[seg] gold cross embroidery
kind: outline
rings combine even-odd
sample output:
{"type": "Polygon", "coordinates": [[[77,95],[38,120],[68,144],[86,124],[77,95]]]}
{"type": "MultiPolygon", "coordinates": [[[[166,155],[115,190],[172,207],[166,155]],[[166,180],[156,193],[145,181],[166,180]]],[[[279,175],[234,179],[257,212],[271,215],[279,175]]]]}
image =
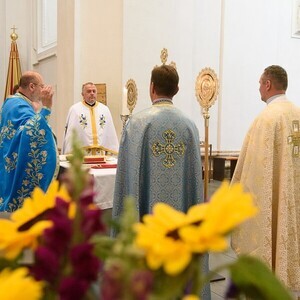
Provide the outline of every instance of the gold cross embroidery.
{"type": "Polygon", "coordinates": [[[175,153],[180,156],[184,154],[185,150],[185,147],[183,142],[178,143],[180,144],[174,145],[173,143],[175,139],[176,135],[171,129],[165,131],[162,135],[166,142],[165,146],[159,142],[154,143],[152,146],[152,151],[154,155],[156,157],[163,153],[164,154],[166,155],[163,161],[163,165],[168,168],[170,168],[174,166],[176,161],[174,157],[175,153]]]}
{"type": "Polygon", "coordinates": [[[300,133],[299,122],[298,120],[294,120],[292,123],[293,133],[292,135],[288,136],[288,144],[293,144],[292,156],[295,157],[299,157],[300,137],[300,133]]]}

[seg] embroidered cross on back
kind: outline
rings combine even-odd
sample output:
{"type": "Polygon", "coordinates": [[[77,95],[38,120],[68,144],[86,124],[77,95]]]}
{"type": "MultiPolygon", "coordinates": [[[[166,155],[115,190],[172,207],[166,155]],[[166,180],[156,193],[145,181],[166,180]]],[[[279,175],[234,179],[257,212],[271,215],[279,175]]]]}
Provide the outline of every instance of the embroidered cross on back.
{"type": "Polygon", "coordinates": [[[175,146],[174,141],[176,136],[175,132],[170,129],[168,129],[162,135],[166,142],[166,144],[162,144],[159,142],[157,142],[152,145],[152,149],[153,155],[157,157],[161,154],[165,154],[165,156],[163,160],[163,164],[166,168],[170,168],[174,166],[176,162],[175,157],[174,159],[174,154],[181,156],[183,155],[185,151],[185,147],[183,142],[181,142],[176,145],[175,146]]]}

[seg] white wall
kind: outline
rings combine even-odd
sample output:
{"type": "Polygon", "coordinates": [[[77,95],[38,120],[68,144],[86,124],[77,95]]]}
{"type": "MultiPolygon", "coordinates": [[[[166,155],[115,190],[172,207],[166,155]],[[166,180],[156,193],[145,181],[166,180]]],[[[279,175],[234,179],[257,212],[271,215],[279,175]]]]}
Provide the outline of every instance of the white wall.
{"type": "MultiPolygon", "coordinates": [[[[151,71],[155,65],[161,65],[160,55],[162,48],[167,48],[169,55],[167,63],[175,61],[180,78],[180,90],[174,98],[174,104],[192,118],[196,123],[199,129],[201,139],[204,140],[204,122],[199,104],[195,95],[195,82],[200,71],[207,66],[219,73],[219,67],[221,32],[221,0],[191,0],[181,1],[167,0],[163,1],[157,0],[147,1],[129,0],[124,2],[123,49],[123,86],[129,78],[135,79],[138,89],[138,101],[134,113],[151,105],[149,94],[149,84],[151,71]]],[[[211,109],[211,142],[216,145],[217,119],[217,105],[211,109]]]]}
{"type": "Polygon", "coordinates": [[[280,0],[248,1],[231,0],[233,1],[225,1],[224,44],[223,87],[223,98],[221,120],[222,125],[220,133],[219,148],[223,150],[236,150],[240,149],[244,135],[246,134],[248,128],[255,117],[266,105],[260,99],[260,95],[258,90],[259,86],[258,82],[264,68],[272,64],[278,64],[285,68],[289,76],[289,87],[287,91],[287,95],[291,100],[300,105],[300,100],[299,96],[300,92],[299,78],[300,70],[300,39],[291,38],[292,8],[293,1],[280,0]]]}
{"type": "Polygon", "coordinates": [[[18,34],[17,45],[18,47],[21,65],[21,71],[29,69],[28,60],[28,47],[31,43],[31,18],[27,16],[31,14],[31,7],[30,2],[25,1],[7,0],[0,0],[0,39],[1,43],[0,56],[1,61],[0,78],[0,106],[3,102],[9,60],[9,56],[11,45],[11,41],[10,34],[13,32],[11,28],[14,26],[17,28],[16,33],[18,34]]]}
{"type": "Polygon", "coordinates": [[[69,107],[82,99],[81,92],[82,83],[90,81],[97,83],[106,83],[107,95],[107,102],[108,106],[111,110],[117,132],[120,136],[122,126],[120,118],[121,108],[121,90],[122,48],[122,3],[118,0],[112,0],[108,2],[104,0],[91,0],[87,1],[81,0],[67,0],[63,1],[58,1],[58,27],[57,68],[58,72],[57,77],[58,100],[59,110],[56,111],[58,125],[57,129],[58,145],[62,144],[64,127],[69,107]]]}
{"type": "Polygon", "coordinates": [[[122,67],[122,25],[123,21],[122,10],[122,1],[118,0],[88,0],[81,0],[80,9],[80,58],[78,60],[80,81],[79,90],[73,101],[77,102],[82,99],[81,94],[81,87],[83,83],[90,81],[97,83],[106,83],[107,101],[107,105],[111,110],[117,132],[120,135],[122,125],[120,117],[121,111],[122,89],[121,73],[122,67]]]}
{"type": "Polygon", "coordinates": [[[106,82],[108,101],[119,135],[121,131],[120,114],[122,110],[121,93],[126,81],[131,78],[135,80],[138,88],[138,101],[134,113],[151,105],[148,93],[151,69],[160,63],[160,51],[166,47],[169,52],[168,62],[175,60],[180,77],[180,90],[173,102],[196,122],[202,140],[204,136],[203,119],[200,108],[195,96],[195,82],[198,74],[205,66],[214,69],[220,80],[220,94],[216,103],[210,110],[210,140],[215,151],[234,151],[239,150],[247,130],[254,118],[266,106],[260,100],[258,89],[258,80],[265,67],[271,64],[280,64],[287,70],[289,77],[289,86],[287,94],[291,100],[300,105],[300,87],[298,78],[300,73],[300,39],[291,38],[292,10],[293,0],[255,0],[251,1],[227,0],[154,0],[150,1],[136,0],[110,0],[70,0],[58,1],[58,38],[57,55],[46,59],[33,66],[32,45],[33,12],[32,5],[35,1],[0,0],[0,38],[2,46],[0,50],[1,67],[0,72],[0,104],[4,93],[10,46],[10,29],[14,24],[18,29],[18,44],[22,70],[34,68],[42,73],[46,81],[54,85],[56,90],[55,101],[51,123],[61,145],[66,115],[69,107],[80,99],[81,84],[86,81],[106,82]]]}
{"type": "Polygon", "coordinates": [[[167,0],[162,2],[158,0],[149,1],[129,0],[124,3],[124,44],[123,85],[129,77],[136,80],[139,92],[138,103],[134,111],[138,111],[150,105],[148,94],[148,89],[150,73],[153,66],[160,63],[159,55],[161,49],[165,47],[169,50],[169,61],[175,60],[180,77],[180,92],[174,97],[174,103],[192,118],[197,123],[202,140],[204,136],[203,121],[199,106],[195,99],[194,92],[195,81],[199,71],[206,66],[215,70],[221,82],[220,95],[216,103],[210,110],[210,141],[213,145],[213,150],[228,151],[238,151],[248,128],[255,117],[264,107],[258,92],[258,80],[265,67],[271,64],[279,64],[286,68],[289,75],[289,83],[288,96],[299,105],[300,84],[296,84],[300,69],[300,39],[291,38],[292,6],[292,1],[279,0],[257,1],[241,1],[237,0],[227,1],[196,0],[182,1],[167,0]]]}

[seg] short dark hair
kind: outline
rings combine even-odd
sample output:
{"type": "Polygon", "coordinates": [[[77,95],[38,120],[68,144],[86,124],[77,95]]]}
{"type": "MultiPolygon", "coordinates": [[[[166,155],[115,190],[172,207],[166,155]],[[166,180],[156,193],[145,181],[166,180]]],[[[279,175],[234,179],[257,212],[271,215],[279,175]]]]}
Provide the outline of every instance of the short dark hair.
{"type": "Polygon", "coordinates": [[[288,86],[288,78],[287,73],[281,66],[275,65],[271,65],[265,69],[263,74],[264,80],[270,80],[273,84],[277,90],[282,90],[286,91],[288,86]]]}
{"type": "Polygon", "coordinates": [[[178,88],[179,78],[178,74],[176,70],[173,66],[167,65],[163,65],[161,66],[156,67],[152,70],[151,79],[152,84],[153,82],[155,92],[159,95],[165,96],[172,97],[178,92],[178,88]]]}

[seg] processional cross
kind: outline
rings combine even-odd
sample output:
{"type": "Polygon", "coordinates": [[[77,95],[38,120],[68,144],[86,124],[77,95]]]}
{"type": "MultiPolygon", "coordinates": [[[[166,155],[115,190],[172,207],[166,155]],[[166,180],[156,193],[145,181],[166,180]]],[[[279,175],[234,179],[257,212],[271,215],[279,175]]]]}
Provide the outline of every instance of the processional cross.
{"type": "Polygon", "coordinates": [[[18,36],[16,32],[15,32],[17,28],[15,26],[15,25],[11,28],[13,31],[10,36],[12,40],[12,41],[16,41],[18,38],[18,36]]]}
{"type": "Polygon", "coordinates": [[[197,78],[195,88],[197,100],[202,108],[202,114],[204,119],[205,133],[205,139],[204,143],[205,147],[205,152],[204,175],[204,200],[207,201],[208,191],[208,181],[210,174],[208,173],[209,169],[208,153],[208,149],[209,141],[208,143],[209,131],[208,133],[209,125],[209,120],[210,116],[209,113],[209,109],[214,103],[217,97],[219,90],[219,83],[216,75],[214,71],[209,68],[204,68],[199,74],[197,78]]]}

